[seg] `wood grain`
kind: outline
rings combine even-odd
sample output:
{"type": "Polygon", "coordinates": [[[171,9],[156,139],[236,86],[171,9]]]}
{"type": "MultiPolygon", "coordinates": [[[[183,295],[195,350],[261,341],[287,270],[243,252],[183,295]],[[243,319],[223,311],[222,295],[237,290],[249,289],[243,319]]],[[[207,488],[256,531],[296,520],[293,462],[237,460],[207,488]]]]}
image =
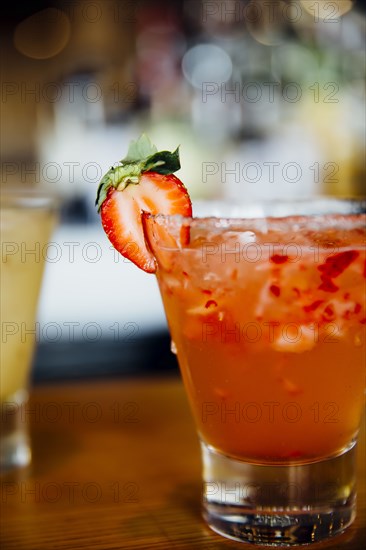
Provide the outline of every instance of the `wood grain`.
{"type": "MultiPolygon", "coordinates": [[[[201,473],[199,447],[187,402],[180,380],[175,378],[65,384],[38,387],[33,390],[30,403],[24,412],[30,419],[33,453],[32,466],[1,477],[1,550],[46,550],[83,549],[94,550],[131,549],[210,549],[242,548],[246,545],[224,539],[209,530],[201,519],[200,512],[201,473]]],[[[363,426],[359,454],[359,494],[357,519],[347,532],[326,543],[314,545],[314,549],[363,550],[366,546],[365,430],[363,426]]]]}

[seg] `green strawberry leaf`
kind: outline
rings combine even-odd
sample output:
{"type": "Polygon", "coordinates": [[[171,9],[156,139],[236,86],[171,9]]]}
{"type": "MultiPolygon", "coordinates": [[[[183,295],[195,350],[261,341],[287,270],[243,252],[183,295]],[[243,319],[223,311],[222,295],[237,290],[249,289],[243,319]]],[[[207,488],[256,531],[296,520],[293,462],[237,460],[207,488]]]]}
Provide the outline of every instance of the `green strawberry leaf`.
{"type": "Polygon", "coordinates": [[[153,155],[158,151],[155,145],[153,145],[151,141],[146,134],[142,134],[140,138],[135,141],[133,139],[130,143],[127,155],[121,162],[124,163],[138,162],[143,160],[153,155]]]}
{"type": "Polygon", "coordinates": [[[113,173],[114,169],[113,166],[104,176],[101,181],[98,188],[95,204],[99,212],[101,206],[105,199],[106,199],[108,190],[110,186],[111,176],[110,178],[112,171],[113,173]]]}
{"type": "Polygon", "coordinates": [[[144,133],[137,141],[131,141],[127,155],[117,167],[112,167],[103,177],[99,185],[97,193],[96,204],[98,211],[106,198],[110,187],[123,191],[129,184],[139,184],[140,178],[144,172],[151,171],[164,175],[172,174],[180,169],[179,146],[174,152],[164,151],[158,152],[156,147],[144,133]]]}
{"type": "Polygon", "coordinates": [[[155,172],[166,175],[171,174],[177,171],[181,168],[180,162],[179,151],[179,147],[172,153],[168,151],[164,151],[158,152],[146,159],[143,171],[148,171],[154,169],[155,172]]]}

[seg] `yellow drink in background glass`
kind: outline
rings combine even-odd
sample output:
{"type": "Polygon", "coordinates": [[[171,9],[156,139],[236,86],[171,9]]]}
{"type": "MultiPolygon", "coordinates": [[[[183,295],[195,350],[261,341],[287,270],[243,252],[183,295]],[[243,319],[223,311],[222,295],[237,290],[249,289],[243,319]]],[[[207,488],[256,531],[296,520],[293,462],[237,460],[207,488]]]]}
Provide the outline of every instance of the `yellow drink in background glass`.
{"type": "Polygon", "coordinates": [[[1,315],[0,395],[1,413],[1,435],[0,439],[1,451],[1,467],[6,469],[27,464],[30,459],[30,451],[24,419],[21,409],[26,404],[28,381],[33,353],[37,338],[36,323],[36,312],[47,250],[47,244],[55,223],[55,199],[45,194],[18,191],[14,193],[7,192],[1,194],[1,285],[0,289],[1,315]]]}

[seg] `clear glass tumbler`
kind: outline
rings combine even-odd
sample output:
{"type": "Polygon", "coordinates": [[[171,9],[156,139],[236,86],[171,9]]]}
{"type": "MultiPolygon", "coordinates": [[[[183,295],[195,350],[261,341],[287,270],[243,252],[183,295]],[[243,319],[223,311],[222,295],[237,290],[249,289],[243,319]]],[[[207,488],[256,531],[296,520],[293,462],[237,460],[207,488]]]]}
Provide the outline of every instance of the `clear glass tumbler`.
{"type": "Polygon", "coordinates": [[[364,404],[365,372],[365,275],[366,219],[364,202],[320,199],[296,204],[275,203],[225,209],[225,217],[187,218],[176,216],[144,216],[146,238],[157,262],[157,277],[171,333],[202,447],[203,475],[203,511],[205,519],[213,530],[231,539],[275,546],[287,546],[317,542],[342,532],[354,520],[356,496],[355,450],[364,404]]]}
{"type": "Polygon", "coordinates": [[[54,197],[46,193],[19,190],[1,192],[1,301],[1,352],[0,375],[0,404],[1,410],[0,429],[0,467],[5,471],[11,468],[26,465],[31,461],[31,451],[28,436],[26,406],[28,395],[28,381],[35,343],[37,339],[36,312],[45,261],[47,244],[56,220],[56,201],[54,197]]]}

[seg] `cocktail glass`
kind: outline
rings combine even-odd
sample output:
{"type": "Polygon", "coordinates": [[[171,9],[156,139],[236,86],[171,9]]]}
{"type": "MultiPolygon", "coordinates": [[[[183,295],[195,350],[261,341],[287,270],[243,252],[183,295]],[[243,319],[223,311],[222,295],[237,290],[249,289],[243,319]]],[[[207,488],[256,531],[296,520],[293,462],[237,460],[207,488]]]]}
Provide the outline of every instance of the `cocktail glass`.
{"type": "Polygon", "coordinates": [[[203,514],[210,528],[231,539],[275,546],[315,543],[342,532],[355,518],[356,486],[355,457],[357,436],[364,405],[365,369],[365,255],[366,233],[365,202],[320,199],[300,203],[237,206],[223,217],[187,218],[177,216],[145,215],[144,222],[147,241],[157,261],[157,277],[173,342],[201,443],[203,468],[203,514]]]}
{"type": "Polygon", "coordinates": [[[26,410],[28,381],[34,348],[37,337],[37,328],[35,322],[38,299],[47,250],[47,244],[55,223],[56,203],[54,197],[45,193],[20,190],[1,192],[1,342],[0,385],[1,428],[0,439],[0,463],[2,471],[14,467],[27,465],[31,458],[31,452],[27,428],[27,414],[26,410]]]}

